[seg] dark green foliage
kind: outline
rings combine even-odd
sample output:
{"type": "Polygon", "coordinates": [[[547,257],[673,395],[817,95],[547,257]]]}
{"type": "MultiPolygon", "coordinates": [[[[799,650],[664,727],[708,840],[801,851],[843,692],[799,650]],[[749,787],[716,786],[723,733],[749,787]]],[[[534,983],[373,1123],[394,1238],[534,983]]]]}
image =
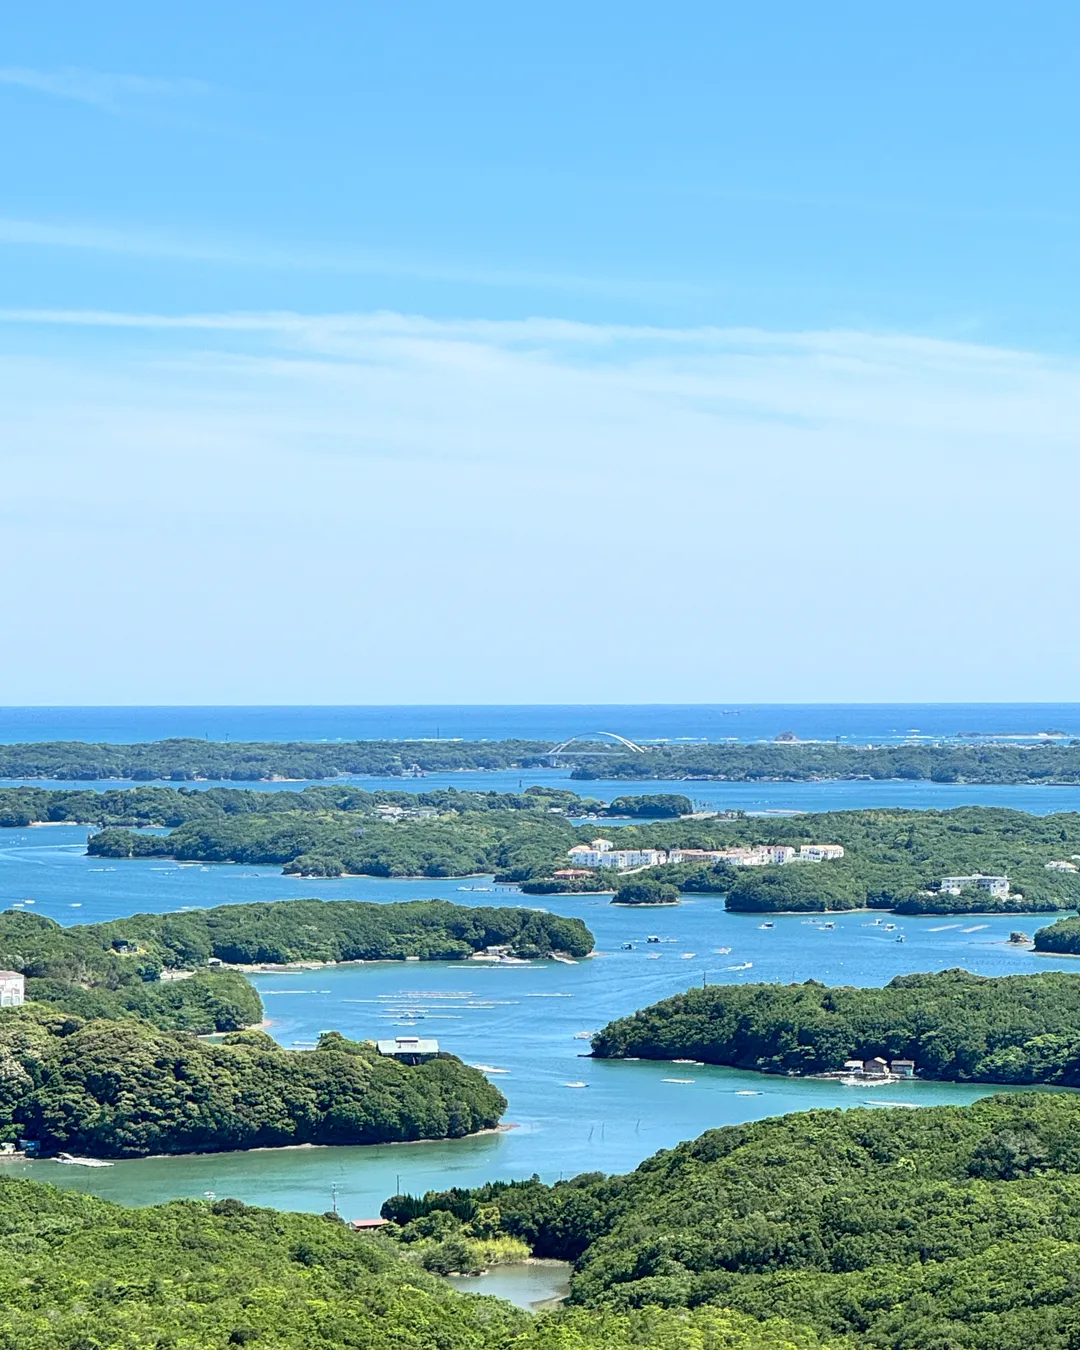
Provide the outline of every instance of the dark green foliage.
{"type": "MultiPolygon", "coordinates": [[[[102,779],[256,781],[276,778],[318,780],[349,774],[395,776],[419,769],[430,772],[546,766],[549,743],[534,741],[467,742],[242,743],[222,743],[191,739],[177,739],[131,745],[44,742],[0,747],[0,778],[50,778],[73,781],[102,779]]],[[[572,778],[709,779],[741,781],[873,778],[982,783],[1074,783],[1080,781],[1080,748],[1075,743],[1026,746],[1006,744],[871,747],[797,744],[737,744],[649,747],[643,754],[605,754],[602,759],[581,761],[572,778]]]]}
{"type": "Polygon", "coordinates": [[[690,814],[694,808],[690,798],[680,794],[647,794],[638,796],[621,796],[616,798],[607,806],[600,809],[596,814],[608,816],[635,816],[659,818],[675,818],[690,814]]]}
{"type": "Polygon", "coordinates": [[[158,1030],[141,1021],[87,1021],[30,1005],[0,1012],[0,1063],[4,1088],[0,1113],[0,1133],[35,1138],[43,1148],[114,1158],[303,1144],[359,1144],[461,1136],[496,1124],[507,1103],[480,1072],[445,1054],[413,1068],[379,1055],[372,1044],[347,1041],[335,1033],[323,1037],[315,1051],[287,1051],[250,1035],[211,1045],[188,1034],[158,1030]]]}
{"type": "Polygon", "coordinates": [[[726,906],[729,910],[744,912],[764,912],[845,910],[864,906],[867,901],[866,892],[859,885],[852,866],[844,869],[835,862],[818,864],[788,864],[784,866],[740,869],[727,894],[726,906]]]}
{"type": "Polygon", "coordinates": [[[650,879],[627,881],[615,892],[612,903],[623,905],[641,905],[674,904],[678,903],[680,893],[677,886],[650,879]]]}
{"type": "Polygon", "coordinates": [[[1080,977],[1056,972],[989,978],[951,969],[941,973],[898,976],[883,988],[827,987],[813,980],[800,985],[714,985],[677,995],[607,1025],[592,1041],[598,1057],[688,1058],[770,1072],[810,1073],[840,1070],[848,1058],[913,1058],[920,1077],[1019,1084],[1048,1083],[1080,1086],[1080,977]]]}
{"type": "MultiPolygon", "coordinates": [[[[628,1309],[649,1304],[677,1308],[714,1304],[810,1324],[822,1335],[852,1337],[846,1344],[883,1350],[1072,1350],[1080,1341],[1080,1101],[1071,1094],[1029,1094],[986,1099],[970,1107],[806,1113],[713,1131],[649,1159],[629,1175],[605,1179],[594,1174],[548,1188],[537,1181],[492,1184],[469,1193],[476,1204],[498,1212],[502,1232],[526,1239],[537,1253],[578,1261],[571,1297],[579,1305],[628,1309]]],[[[442,1199],[436,1193],[420,1200],[419,1209],[438,1209],[442,1199]]]]}
{"type": "Polygon", "coordinates": [[[644,754],[615,755],[595,760],[585,760],[570,773],[573,780],[673,778],[738,781],[800,781],[825,779],[924,780],[953,783],[1075,783],[1080,781],[1080,744],[1074,741],[1069,744],[1042,744],[1028,747],[1004,744],[868,747],[815,744],[737,744],[649,747],[644,754]]]}
{"type": "Polygon", "coordinates": [[[109,858],[163,857],[210,862],[284,864],[285,873],[300,876],[374,875],[379,876],[463,876],[493,872],[502,880],[513,881],[553,871],[577,837],[565,816],[534,808],[534,798],[527,809],[494,809],[454,812],[444,817],[388,823],[347,812],[246,813],[187,821],[167,836],[141,834],[125,828],[107,828],[89,838],[88,853],[109,858]]]}
{"type": "Polygon", "coordinates": [[[1048,953],[1080,955],[1080,918],[1065,918],[1047,927],[1036,930],[1034,941],[1035,950],[1048,953]]]}

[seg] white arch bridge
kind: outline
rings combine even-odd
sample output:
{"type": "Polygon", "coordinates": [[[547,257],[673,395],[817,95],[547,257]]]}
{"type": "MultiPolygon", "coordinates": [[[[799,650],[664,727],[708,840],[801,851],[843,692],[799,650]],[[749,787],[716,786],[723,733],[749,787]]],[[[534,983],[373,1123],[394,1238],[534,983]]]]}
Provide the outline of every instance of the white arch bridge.
{"type": "Polygon", "coordinates": [[[616,733],[601,731],[588,733],[580,733],[554,746],[547,754],[553,765],[558,758],[575,757],[589,757],[617,755],[625,751],[633,753],[645,753],[645,748],[616,733]],[[599,738],[609,738],[600,742],[599,738]],[[576,745],[577,749],[569,748],[576,745]]]}

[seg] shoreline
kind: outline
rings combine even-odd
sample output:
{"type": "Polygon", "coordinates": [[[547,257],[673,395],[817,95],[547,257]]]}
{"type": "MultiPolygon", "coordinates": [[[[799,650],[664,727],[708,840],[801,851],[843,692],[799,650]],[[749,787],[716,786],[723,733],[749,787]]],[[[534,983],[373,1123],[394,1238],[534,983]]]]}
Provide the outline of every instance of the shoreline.
{"type": "MultiPolygon", "coordinates": [[[[502,1122],[494,1127],[489,1127],[460,1136],[427,1137],[408,1140],[390,1140],[367,1143],[339,1144],[326,1144],[306,1143],[258,1146],[248,1149],[228,1149],[146,1154],[135,1157],[119,1157],[105,1158],[89,1153],[82,1156],[111,1164],[148,1162],[184,1158],[209,1158],[230,1155],[265,1153],[277,1154],[303,1150],[353,1148],[402,1147],[432,1143],[445,1144],[503,1134],[518,1128],[517,1122],[502,1122]]],[[[57,1160],[58,1154],[29,1159],[36,1162],[51,1163],[57,1160]]]]}

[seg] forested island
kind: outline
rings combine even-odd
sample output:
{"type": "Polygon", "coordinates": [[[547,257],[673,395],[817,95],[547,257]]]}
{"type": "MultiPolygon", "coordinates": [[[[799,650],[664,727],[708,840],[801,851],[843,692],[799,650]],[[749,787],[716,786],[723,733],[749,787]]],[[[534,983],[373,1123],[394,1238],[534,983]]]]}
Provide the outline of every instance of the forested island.
{"type": "MultiPolygon", "coordinates": [[[[883,808],[755,819],[738,813],[637,820],[637,802],[622,798],[623,824],[618,825],[619,848],[675,851],[828,843],[842,845],[846,856],[810,865],[797,858],[785,865],[741,866],[690,859],[651,868],[634,879],[676,886],[680,891],[723,893],[728,909],[746,912],[842,910],[863,907],[893,908],[903,913],[1032,913],[1068,910],[1080,902],[1080,814],[1037,816],[1002,808],[962,807],[947,811],[883,808]],[[975,876],[1004,875],[1009,888],[1001,894],[978,888],[975,876]],[[944,877],[969,878],[954,891],[941,886],[944,877]]],[[[312,788],[294,795],[227,789],[198,792],[156,788],[103,794],[108,817],[173,825],[167,835],[109,824],[87,840],[90,854],[113,859],[151,858],[281,865],[287,874],[313,878],[345,875],[453,877],[489,873],[532,894],[613,888],[614,869],[572,869],[570,878],[554,875],[567,869],[570,848],[595,834],[596,824],[573,825],[588,804],[568,793],[532,788],[521,794],[432,793],[430,804],[406,808],[342,789],[312,788]],[[285,795],[304,800],[302,805],[277,801],[285,795]]],[[[95,798],[96,794],[55,794],[39,793],[22,808],[39,812],[83,810],[83,804],[48,798],[95,798]]],[[[656,797],[641,799],[650,810],[656,797]]]]}
{"type": "Polygon", "coordinates": [[[677,995],[607,1024],[592,1040],[593,1055],[602,1058],[690,1059],[758,1071],[804,1075],[843,1070],[846,1060],[875,1058],[913,1060],[919,1077],[952,1081],[1080,1086],[1080,977],[1056,972],[988,978],[955,969],[938,973],[901,975],[882,988],[829,987],[814,980],[796,985],[759,984],[714,985],[677,995]]]}
{"type": "Polygon", "coordinates": [[[1051,925],[1037,930],[1034,937],[1034,949],[1038,952],[1065,955],[1080,955],[1080,918],[1064,918],[1051,925]]]}
{"type": "Polygon", "coordinates": [[[178,1202],[133,1210],[73,1191],[0,1177],[0,1344],[7,1350],[257,1350],[560,1350],[821,1350],[824,1345],[811,1330],[715,1308],[618,1312],[582,1308],[532,1315],[501,1301],[462,1296],[406,1256],[406,1249],[377,1235],[357,1235],[332,1213],[319,1216],[252,1207],[234,1199],[178,1202]]]}
{"type": "Polygon", "coordinates": [[[515,907],[469,907],[438,900],[386,904],[312,899],[236,905],[172,914],[140,914],[100,924],[63,927],[47,917],[19,910],[0,913],[0,966],[27,975],[27,998],[84,1018],[139,1017],[162,1029],[201,1033],[234,1031],[259,1022],[263,1010],[257,992],[239,972],[211,968],[211,962],[250,965],[395,959],[460,960],[493,945],[523,957],[543,957],[558,952],[581,957],[592,951],[593,937],[582,921],[515,907]],[[190,973],[190,978],[161,980],[162,972],[190,973]]]}
{"type": "Polygon", "coordinates": [[[31,1004],[0,1013],[0,1138],[28,1137],[48,1153],[61,1150],[109,1158],[315,1144],[359,1144],[460,1137],[497,1124],[507,1102],[480,1072],[445,1054],[413,1066],[379,1054],[373,1044],[350,1041],[336,1033],[325,1033],[314,1050],[286,1051],[262,1031],[239,1032],[214,1045],[184,1033],[159,1030],[144,1021],[90,1021],[31,1004]]]}
{"type": "MultiPolygon", "coordinates": [[[[828,1344],[887,1350],[1064,1350],[1080,1341],[1080,1100],[1070,1094],[1031,1093],[989,1098],[968,1107],[810,1112],[719,1129],[657,1154],[623,1177],[590,1173],[550,1187],[537,1181],[497,1182],[476,1189],[393,1197],[382,1210],[404,1236],[420,1219],[437,1217],[445,1235],[477,1224],[525,1241],[536,1255],[576,1261],[570,1302],[583,1310],[690,1309],[699,1317],[710,1307],[728,1307],[764,1319],[778,1316],[809,1327],[828,1344]]],[[[670,1345],[698,1346],[691,1338],[670,1345]]]]}
{"type": "Polygon", "coordinates": [[[295,962],[398,959],[455,960],[494,945],[526,957],[589,953],[593,938],[581,921],[515,908],[472,908],[439,901],[381,904],[296,900],[161,915],[142,914],[101,924],[64,928],[43,916],[13,910],[0,915],[0,966],[25,974],[28,1004],[0,1011],[0,1139],[29,1138],[46,1151],[66,1150],[106,1157],[310,1144],[356,1144],[460,1136],[496,1125],[507,1103],[480,1072],[445,1054],[412,1066],[380,1055],[373,1046],[324,1032],[315,1051],[284,1051],[269,1035],[249,1028],[263,1016],[259,995],[239,971],[215,968],[213,963],[272,966],[295,962]],[[193,1033],[230,1032],[221,1044],[207,1044],[193,1033]]]}
{"type": "MultiPolygon", "coordinates": [[[[0,746],[0,779],[215,781],[327,780],[347,776],[403,777],[426,773],[551,767],[551,743],[539,741],[366,741],[338,743],[216,742],[189,738],[126,745],[71,742],[39,742],[0,746]]],[[[1028,745],[994,743],[879,746],[787,742],[775,743],[646,746],[641,754],[598,745],[604,753],[575,760],[574,779],[671,779],[737,781],[800,781],[867,778],[956,783],[1080,783],[1080,743],[1052,741],[1028,745]]]]}

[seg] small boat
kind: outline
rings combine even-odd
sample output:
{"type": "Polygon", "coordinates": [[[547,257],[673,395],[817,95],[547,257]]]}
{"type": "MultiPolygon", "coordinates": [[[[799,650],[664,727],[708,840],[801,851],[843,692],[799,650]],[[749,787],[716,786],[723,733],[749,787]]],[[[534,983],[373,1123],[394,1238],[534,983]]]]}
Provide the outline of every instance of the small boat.
{"type": "Polygon", "coordinates": [[[32,905],[36,903],[34,899],[27,898],[21,903],[32,905]]]}
{"type": "Polygon", "coordinates": [[[591,1040],[596,1033],[591,1031],[582,1031],[584,1032],[575,1033],[573,1038],[580,1040],[591,1040]]]}
{"type": "Polygon", "coordinates": [[[703,1065],[704,1061],[699,1061],[687,1058],[677,1058],[670,1061],[675,1064],[685,1064],[698,1066],[703,1065]]]}
{"type": "Polygon", "coordinates": [[[647,944],[656,944],[660,943],[661,939],[656,935],[649,935],[647,938],[647,944]]]}
{"type": "Polygon", "coordinates": [[[884,924],[885,931],[893,931],[896,929],[896,925],[892,923],[884,924]]]}
{"type": "Polygon", "coordinates": [[[822,927],[823,930],[831,930],[835,929],[835,922],[830,921],[823,924],[822,927]]]}
{"type": "Polygon", "coordinates": [[[861,1078],[853,1076],[846,1076],[839,1080],[841,1085],[854,1087],[855,1086],[865,1086],[865,1080],[861,1078]]]}
{"type": "Polygon", "coordinates": [[[765,922],[761,924],[760,923],[759,928],[763,930],[770,929],[774,928],[774,922],[765,922]]]}
{"type": "Polygon", "coordinates": [[[694,959],[696,953],[685,953],[681,956],[683,960],[687,960],[694,959]]]}
{"type": "Polygon", "coordinates": [[[564,1086],[568,1088],[579,1089],[588,1087],[586,1083],[582,1081],[572,1081],[564,1083],[564,1086]]]}
{"type": "Polygon", "coordinates": [[[674,1084],[687,1085],[693,1084],[696,1080],[680,1078],[664,1078],[662,1081],[666,1083],[674,1084]]]}
{"type": "Polygon", "coordinates": [[[752,1090],[745,1089],[741,1090],[737,1090],[734,1095],[743,1096],[752,1096],[763,1095],[761,1090],[752,1090]]]}
{"type": "Polygon", "coordinates": [[[746,962],[744,963],[730,966],[726,968],[733,971],[752,969],[752,962],[746,962]]]}
{"type": "Polygon", "coordinates": [[[60,1153],[55,1160],[59,1163],[69,1165],[77,1165],[89,1167],[111,1167],[114,1163],[107,1161],[98,1159],[81,1157],[72,1155],[65,1153],[60,1153]]]}
{"type": "Polygon", "coordinates": [[[728,947],[718,947],[720,948],[713,949],[714,953],[723,955],[730,954],[732,948],[728,947]]]}
{"type": "Polygon", "coordinates": [[[625,951],[633,950],[633,944],[629,942],[624,942],[620,948],[625,951]]]}
{"type": "Polygon", "coordinates": [[[652,954],[646,958],[652,960],[660,959],[660,954],[652,954]]]}
{"type": "Polygon", "coordinates": [[[894,940],[898,943],[904,943],[906,940],[904,936],[900,935],[894,940]]]}

